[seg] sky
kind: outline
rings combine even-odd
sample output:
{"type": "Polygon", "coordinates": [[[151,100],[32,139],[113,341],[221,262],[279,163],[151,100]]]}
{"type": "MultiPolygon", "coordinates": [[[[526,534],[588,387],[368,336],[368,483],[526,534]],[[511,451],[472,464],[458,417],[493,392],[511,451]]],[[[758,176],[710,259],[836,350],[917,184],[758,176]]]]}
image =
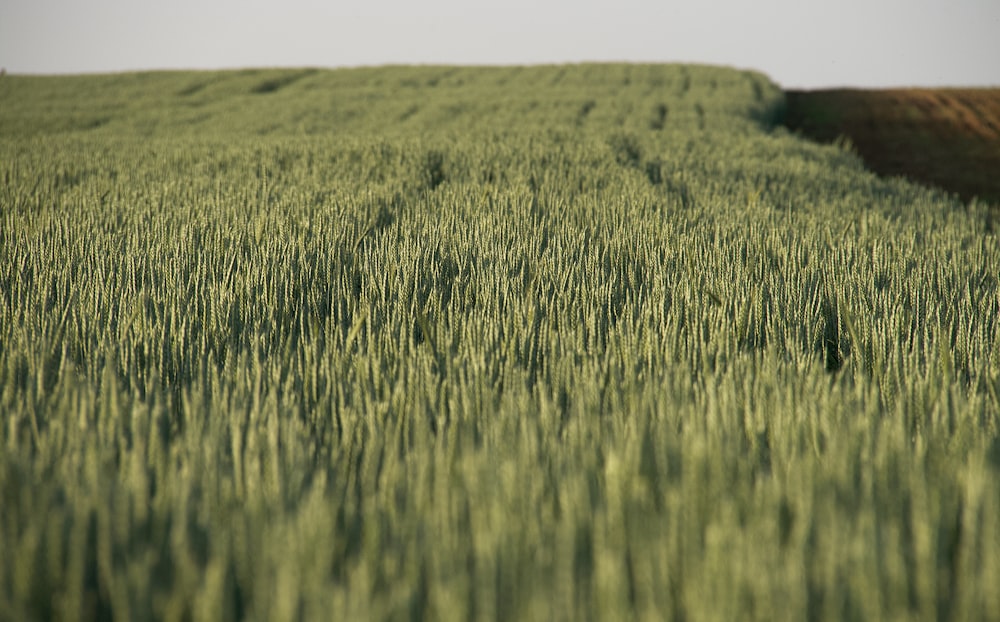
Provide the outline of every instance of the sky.
{"type": "Polygon", "coordinates": [[[0,67],[15,74],[58,74],[170,69],[213,69],[259,67],[329,67],[411,64],[498,65],[616,61],[639,62],[696,62],[759,70],[785,88],[936,86],[1000,86],[1000,0],[600,0],[429,0],[272,0],[0,0],[0,67]]]}

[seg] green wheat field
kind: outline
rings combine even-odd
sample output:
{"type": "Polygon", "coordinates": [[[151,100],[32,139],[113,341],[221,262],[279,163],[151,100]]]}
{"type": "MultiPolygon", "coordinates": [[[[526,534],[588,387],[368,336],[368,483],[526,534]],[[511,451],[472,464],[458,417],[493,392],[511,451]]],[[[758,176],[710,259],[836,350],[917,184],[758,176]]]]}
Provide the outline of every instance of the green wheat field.
{"type": "Polygon", "coordinates": [[[0,77],[0,620],[35,620],[1000,620],[1000,242],[985,226],[988,207],[868,172],[848,145],[813,145],[781,127],[784,93],[763,74],[706,66],[613,64],[527,67],[412,67],[0,77]]]}

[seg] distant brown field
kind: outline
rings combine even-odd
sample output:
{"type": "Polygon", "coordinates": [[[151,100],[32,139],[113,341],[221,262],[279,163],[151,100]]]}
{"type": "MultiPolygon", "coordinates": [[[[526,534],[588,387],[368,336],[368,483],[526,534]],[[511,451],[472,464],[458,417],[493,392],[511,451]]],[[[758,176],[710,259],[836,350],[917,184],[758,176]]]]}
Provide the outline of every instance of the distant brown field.
{"type": "Polygon", "coordinates": [[[873,171],[886,176],[898,175],[951,191],[966,201],[976,198],[1000,208],[1000,88],[985,89],[909,89],[863,90],[846,89],[786,92],[787,102],[786,125],[808,137],[822,141],[832,141],[841,136],[849,138],[859,154],[873,171]]]}

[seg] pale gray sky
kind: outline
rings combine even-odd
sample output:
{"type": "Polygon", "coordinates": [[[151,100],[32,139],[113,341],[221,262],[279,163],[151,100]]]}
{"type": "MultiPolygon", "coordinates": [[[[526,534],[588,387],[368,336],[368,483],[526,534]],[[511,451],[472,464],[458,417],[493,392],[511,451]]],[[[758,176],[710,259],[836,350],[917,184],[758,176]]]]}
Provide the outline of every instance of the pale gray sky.
{"type": "Polygon", "coordinates": [[[190,69],[295,66],[326,67],[418,63],[469,64],[525,64],[586,61],[697,62],[761,70],[784,87],[865,86],[1000,86],[1000,0],[711,0],[678,2],[646,0],[429,0],[359,0],[324,2],[317,0],[160,0],[0,0],[0,65],[12,73],[70,73],[157,69],[190,69]]]}

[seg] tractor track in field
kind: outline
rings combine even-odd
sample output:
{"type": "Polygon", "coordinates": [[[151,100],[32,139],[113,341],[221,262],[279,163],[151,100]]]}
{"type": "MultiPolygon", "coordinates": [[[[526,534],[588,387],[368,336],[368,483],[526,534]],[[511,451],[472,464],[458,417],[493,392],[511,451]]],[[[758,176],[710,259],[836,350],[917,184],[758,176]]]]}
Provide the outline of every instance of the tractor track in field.
{"type": "Polygon", "coordinates": [[[871,170],[884,176],[901,176],[950,191],[967,203],[974,198],[991,205],[995,212],[1000,212],[1000,88],[972,89],[914,89],[864,89],[794,90],[786,91],[785,125],[791,130],[818,141],[830,142],[846,136],[871,170]]]}

